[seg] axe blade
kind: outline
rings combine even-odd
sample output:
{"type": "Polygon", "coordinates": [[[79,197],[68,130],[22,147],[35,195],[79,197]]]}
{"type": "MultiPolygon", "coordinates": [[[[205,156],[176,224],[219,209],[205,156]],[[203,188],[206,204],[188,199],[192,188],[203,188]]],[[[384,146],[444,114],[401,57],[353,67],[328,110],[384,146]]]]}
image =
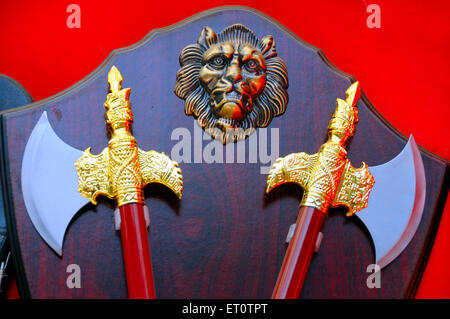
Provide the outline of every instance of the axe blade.
{"type": "Polygon", "coordinates": [[[406,247],[412,239],[420,223],[425,202],[426,186],[425,173],[420,152],[411,134],[408,142],[402,151],[392,160],[384,164],[368,168],[375,180],[368,202],[368,207],[356,213],[358,217],[366,226],[374,243],[376,264],[382,269],[394,260],[406,247]]]}
{"type": "Polygon", "coordinates": [[[62,248],[65,232],[71,220],[81,207],[90,202],[87,198],[80,195],[78,191],[78,178],[74,163],[82,156],[83,152],[68,145],[58,137],[49,123],[46,112],[44,111],[32,132],[26,146],[23,158],[21,180],[23,197],[28,214],[36,230],[44,240],[57,254],[62,255],[62,248]]]}

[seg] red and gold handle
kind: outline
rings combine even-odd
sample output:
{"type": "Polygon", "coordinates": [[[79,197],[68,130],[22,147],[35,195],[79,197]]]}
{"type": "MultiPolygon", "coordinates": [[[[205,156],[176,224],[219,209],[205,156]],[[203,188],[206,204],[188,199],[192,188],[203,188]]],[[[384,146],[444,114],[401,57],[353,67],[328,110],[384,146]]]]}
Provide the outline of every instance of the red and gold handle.
{"type": "Polygon", "coordinates": [[[156,298],[152,269],[149,243],[145,213],[145,205],[143,188],[148,184],[156,182],[164,185],[171,189],[181,200],[181,192],[183,188],[182,175],[177,163],[173,161],[163,153],[152,151],[145,152],[138,148],[137,142],[132,133],[131,128],[134,120],[129,97],[131,88],[122,89],[123,77],[117,68],[113,66],[108,75],[111,93],[108,94],[105,103],[107,125],[110,132],[110,139],[107,147],[99,155],[92,155],[89,147],[75,164],[78,176],[80,194],[87,197],[95,205],[97,204],[96,197],[101,194],[116,200],[120,213],[120,227],[129,298],[139,299],[156,298]]]}

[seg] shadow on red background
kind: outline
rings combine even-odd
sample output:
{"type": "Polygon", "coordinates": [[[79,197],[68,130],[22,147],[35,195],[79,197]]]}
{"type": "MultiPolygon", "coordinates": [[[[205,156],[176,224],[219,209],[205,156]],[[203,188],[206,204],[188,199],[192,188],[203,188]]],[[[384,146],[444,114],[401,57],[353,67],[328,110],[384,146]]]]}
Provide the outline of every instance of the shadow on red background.
{"type": "MultiPolygon", "coordinates": [[[[214,0],[142,2],[72,0],[68,1],[12,1],[0,3],[0,29],[2,33],[2,49],[0,53],[0,72],[16,79],[31,93],[35,100],[41,100],[59,92],[76,83],[97,68],[112,50],[136,43],[152,29],[168,26],[199,12],[221,5],[234,4],[249,6],[273,17],[304,40],[322,49],[332,63],[345,72],[357,78],[372,103],[384,117],[405,135],[413,133],[418,144],[445,158],[450,159],[450,130],[448,124],[450,117],[450,23],[450,1],[444,1],[347,1],[300,1],[290,4],[285,1],[218,1],[214,0]],[[66,21],[70,14],[65,11],[70,3],[79,4],[81,11],[81,29],[71,29],[67,27],[66,21]],[[367,25],[369,14],[366,7],[373,3],[379,4],[381,11],[381,28],[370,29],[367,25]]],[[[448,271],[450,264],[450,203],[447,203],[433,249],[417,297],[422,298],[450,298],[450,275],[448,271]]]]}

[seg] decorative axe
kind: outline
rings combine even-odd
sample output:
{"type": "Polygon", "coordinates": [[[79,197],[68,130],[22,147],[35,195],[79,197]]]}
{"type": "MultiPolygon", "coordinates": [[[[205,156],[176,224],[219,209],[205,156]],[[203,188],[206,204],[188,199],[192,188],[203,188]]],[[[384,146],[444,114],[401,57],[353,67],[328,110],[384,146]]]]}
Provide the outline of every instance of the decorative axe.
{"type": "Polygon", "coordinates": [[[25,149],[22,166],[22,184],[24,200],[29,216],[38,232],[48,245],[61,256],[64,235],[70,221],[79,209],[90,201],[95,205],[97,196],[104,195],[112,199],[116,199],[118,208],[115,212],[116,228],[121,230],[122,243],[129,298],[156,298],[153,278],[147,228],[149,221],[148,209],[145,205],[143,189],[148,183],[160,183],[171,189],[180,199],[183,186],[182,175],[177,163],[164,154],[153,151],[145,152],[138,148],[137,143],[131,132],[133,116],[129,99],[130,88],[122,89],[121,84],[123,77],[114,65],[107,76],[111,92],[107,96],[105,104],[107,125],[111,136],[107,147],[99,155],[92,155],[89,147],[84,153],[66,144],[54,132],[44,112],[32,132],[25,149]]]}
{"type": "Polygon", "coordinates": [[[328,127],[328,138],[316,154],[296,153],[277,159],[268,175],[266,194],[279,185],[290,182],[299,184],[304,190],[297,221],[291,228],[295,228],[294,233],[290,240],[272,296],[273,299],[299,298],[313,252],[318,250],[322,236],[321,230],[329,207],[346,206],[348,210],[347,217],[356,214],[362,220],[370,233],[374,244],[376,262],[381,269],[395,259],[405,248],[411,240],[419,225],[424,205],[426,192],[424,167],[418,148],[412,136],[400,154],[387,163],[369,168],[364,162],[359,170],[353,167],[347,157],[346,144],[353,135],[358,117],[357,102],[360,96],[359,82],[355,82],[348,88],[346,101],[337,98],[337,106],[328,127]]]}

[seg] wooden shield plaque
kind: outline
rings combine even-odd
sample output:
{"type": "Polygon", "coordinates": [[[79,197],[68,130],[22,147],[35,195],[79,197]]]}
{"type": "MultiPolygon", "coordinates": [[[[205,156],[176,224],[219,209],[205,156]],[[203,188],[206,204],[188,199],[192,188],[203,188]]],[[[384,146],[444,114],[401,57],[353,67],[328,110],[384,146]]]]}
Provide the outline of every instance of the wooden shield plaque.
{"type": "MultiPolygon", "coordinates": [[[[114,230],[114,202],[101,198],[97,207],[90,204],[80,209],[67,230],[64,241],[62,258],[55,254],[37,233],[27,213],[22,195],[21,168],[24,149],[33,128],[45,110],[57,135],[69,145],[81,150],[92,147],[92,154],[98,154],[108,143],[105,125],[103,104],[108,91],[107,74],[112,65],[117,66],[124,78],[123,86],[131,88],[131,102],[134,115],[133,133],[142,149],[164,152],[180,163],[185,181],[182,201],[161,185],[150,185],[144,190],[151,217],[149,235],[156,292],[159,298],[270,298],[286,249],[285,238],[290,225],[295,222],[302,190],[293,185],[285,185],[265,196],[267,170],[275,158],[296,152],[315,153],[326,137],[327,126],[335,108],[336,98],[344,98],[346,90],[355,79],[332,66],[321,51],[304,42],[281,25],[264,14],[243,7],[229,7],[207,11],[170,27],[150,32],[143,40],[133,46],[117,50],[94,72],[71,88],[45,100],[2,114],[4,184],[7,194],[8,229],[11,235],[20,292],[23,297],[40,298],[127,298],[127,293],[120,237],[120,233],[114,230]],[[188,45],[196,42],[202,29],[207,26],[219,32],[236,23],[245,25],[259,38],[272,34],[278,55],[286,63],[289,80],[289,102],[284,114],[273,118],[269,126],[257,128],[246,140],[224,145],[203,132],[194,118],[185,114],[185,102],[174,94],[180,52],[188,45]],[[79,265],[81,273],[81,288],[72,289],[67,286],[67,267],[73,264],[79,265]]],[[[448,190],[448,163],[421,148],[426,175],[427,194],[423,216],[416,234],[404,252],[381,272],[382,288],[369,289],[366,283],[368,265],[374,263],[374,252],[369,234],[357,217],[345,218],[345,209],[331,209],[323,230],[324,236],[319,252],[313,257],[302,294],[306,298],[398,298],[414,296],[430,251],[448,190]]],[[[363,93],[358,103],[359,119],[355,134],[347,149],[353,165],[359,167],[362,160],[371,166],[387,162],[401,151],[408,140],[379,115],[363,93]]]]}

